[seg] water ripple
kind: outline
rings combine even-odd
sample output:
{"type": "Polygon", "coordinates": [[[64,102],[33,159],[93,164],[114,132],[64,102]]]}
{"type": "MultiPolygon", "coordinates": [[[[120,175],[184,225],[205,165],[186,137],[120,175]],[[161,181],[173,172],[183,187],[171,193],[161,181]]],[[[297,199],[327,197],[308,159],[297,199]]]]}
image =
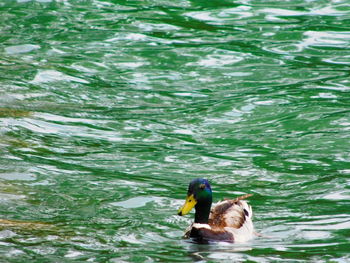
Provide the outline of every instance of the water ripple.
{"type": "Polygon", "coordinates": [[[349,154],[349,34],[347,30],[349,7],[346,1],[321,2],[241,0],[237,2],[148,0],[143,2],[90,1],[86,2],[37,0],[0,3],[1,46],[0,71],[0,130],[2,151],[0,155],[0,251],[6,261],[76,261],[107,262],[202,261],[301,262],[348,261],[349,154]],[[187,184],[192,177],[207,177],[212,183],[215,201],[248,193],[254,194],[249,200],[254,209],[256,230],[263,235],[244,245],[228,244],[198,245],[181,239],[184,230],[192,220],[192,216],[179,217],[175,214],[186,194],[187,184]]]}

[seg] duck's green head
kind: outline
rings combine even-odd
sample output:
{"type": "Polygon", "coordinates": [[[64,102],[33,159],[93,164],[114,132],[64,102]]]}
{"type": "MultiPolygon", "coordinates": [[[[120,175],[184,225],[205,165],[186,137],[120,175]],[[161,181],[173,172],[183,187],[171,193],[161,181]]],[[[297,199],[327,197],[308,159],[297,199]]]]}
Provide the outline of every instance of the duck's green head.
{"type": "Polygon", "coordinates": [[[185,203],[178,211],[178,215],[182,216],[188,214],[192,209],[194,206],[196,210],[201,210],[204,208],[208,208],[210,212],[210,209],[212,201],[212,192],[211,187],[209,183],[206,179],[198,178],[199,179],[194,179],[189,185],[188,189],[187,196],[185,203]]]}

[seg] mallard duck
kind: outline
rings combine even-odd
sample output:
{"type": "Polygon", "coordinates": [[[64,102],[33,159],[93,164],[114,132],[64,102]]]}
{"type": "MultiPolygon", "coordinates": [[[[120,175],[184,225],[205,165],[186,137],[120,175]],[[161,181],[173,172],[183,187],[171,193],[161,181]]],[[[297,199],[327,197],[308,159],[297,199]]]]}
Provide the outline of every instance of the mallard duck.
{"type": "Polygon", "coordinates": [[[212,191],[209,182],[205,179],[200,178],[192,181],[189,185],[185,203],[178,211],[178,215],[182,216],[188,214],[194,206],[195,210],[195,221],[187,229],[184,236],[186,238],[193,238],[196,242],[203,243],[207,243],[211,241],[238,242],[245,242],[253,238],[254,234],[254,227],[252,221],[252,215],[253,215],[251,207],[247,202],[242,200],[252,195],[250,194],[231,200],[227,199],[218,203],[211,209],[212,201],[212,191]]]}

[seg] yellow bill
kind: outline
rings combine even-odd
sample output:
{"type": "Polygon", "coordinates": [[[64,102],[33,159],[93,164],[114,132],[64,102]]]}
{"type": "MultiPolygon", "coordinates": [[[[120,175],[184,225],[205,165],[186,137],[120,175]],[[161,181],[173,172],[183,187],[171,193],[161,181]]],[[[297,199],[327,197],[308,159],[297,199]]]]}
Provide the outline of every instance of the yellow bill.
{"type": "Polygon", "coordinates": [[[196,204],[197,202],[194,197],[193,194],[189,196],[187,196],[185,203],[178,211],[178,215],[180,215],[180,216],[188,214],[196,204]]]}

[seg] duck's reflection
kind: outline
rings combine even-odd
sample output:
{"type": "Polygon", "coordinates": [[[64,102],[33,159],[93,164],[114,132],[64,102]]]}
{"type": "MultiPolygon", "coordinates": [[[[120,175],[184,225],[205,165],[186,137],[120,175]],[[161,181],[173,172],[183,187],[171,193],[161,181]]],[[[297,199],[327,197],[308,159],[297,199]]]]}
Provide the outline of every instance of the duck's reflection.
{"type": "Polygon", "coordinates": [[[183,242],[187,248],[188,252],[188,256],[194,260],[194,261],[199,262],[207,259],[228,260],[234,262],[238,260],[242,260],[244,256],[241,252],[252,250],[252,247],[250,243],[240,244],[235,244],[224,242],[209,242],[206,244],[201,243],[201,245],[193,240],[187,240],[183,242]]]}

